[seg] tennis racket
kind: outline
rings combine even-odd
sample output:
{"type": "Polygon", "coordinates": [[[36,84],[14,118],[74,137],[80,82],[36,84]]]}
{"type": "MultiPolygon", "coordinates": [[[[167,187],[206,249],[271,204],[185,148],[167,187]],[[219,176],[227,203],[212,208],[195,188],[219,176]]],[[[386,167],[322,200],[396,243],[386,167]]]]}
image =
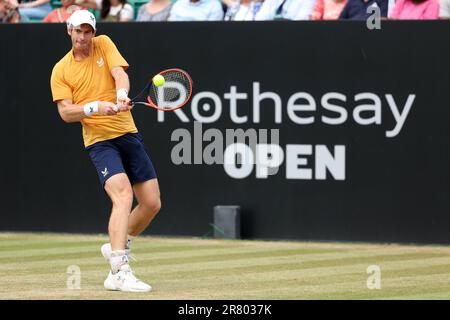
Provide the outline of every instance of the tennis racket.
{"type": "Polygon", "coordinates": [[[163,85],[157,87],[151,79],[143,90],[135,97],[131,99],[131,105],[144,105],[158,110],[167,111],[172,111],[180,108],[186,105],[192,97],[192,79],[186,71],[175,68],[160,71],[159,75],[163,76],[165,81],[163,85]]]}

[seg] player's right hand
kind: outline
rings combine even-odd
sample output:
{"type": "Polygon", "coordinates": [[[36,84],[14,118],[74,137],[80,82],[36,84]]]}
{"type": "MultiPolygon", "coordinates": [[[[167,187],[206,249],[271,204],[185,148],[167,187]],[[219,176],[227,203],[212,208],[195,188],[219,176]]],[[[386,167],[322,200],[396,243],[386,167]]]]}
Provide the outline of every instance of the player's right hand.
{"type": "Polygon", "coordinates": [[[99,101],[99,107],[98,114],[103,115],[116,115],[118,112],[118,108],[117,110],[116,104],[106,101],[99,101]]]}

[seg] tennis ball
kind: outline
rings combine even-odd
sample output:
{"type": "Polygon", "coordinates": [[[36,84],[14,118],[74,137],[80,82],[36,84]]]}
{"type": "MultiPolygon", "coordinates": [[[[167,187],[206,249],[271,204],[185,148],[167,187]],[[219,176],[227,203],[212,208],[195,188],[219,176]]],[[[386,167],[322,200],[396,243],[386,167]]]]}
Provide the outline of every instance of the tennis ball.
{"type": "Polygon", "coordinates": [[[162,75],[158,74],[159,75],[154,76],[152,80],[154,85],[158,87],[164,85],[165,81],[164,77],[162,75]]]}

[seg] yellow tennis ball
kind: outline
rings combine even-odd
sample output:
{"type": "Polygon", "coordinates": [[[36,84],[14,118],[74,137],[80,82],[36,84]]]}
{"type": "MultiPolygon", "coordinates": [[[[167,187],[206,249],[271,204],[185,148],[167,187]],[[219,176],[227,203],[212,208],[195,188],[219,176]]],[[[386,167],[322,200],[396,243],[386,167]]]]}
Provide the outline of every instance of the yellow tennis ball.
{"type": "Polygon", "coordinates": [[[158,87],[164,85],[165,81],[164,77],[162,75],[158,74],[159,75],[154,76],[152,80],[154,85],[158,87]]]}

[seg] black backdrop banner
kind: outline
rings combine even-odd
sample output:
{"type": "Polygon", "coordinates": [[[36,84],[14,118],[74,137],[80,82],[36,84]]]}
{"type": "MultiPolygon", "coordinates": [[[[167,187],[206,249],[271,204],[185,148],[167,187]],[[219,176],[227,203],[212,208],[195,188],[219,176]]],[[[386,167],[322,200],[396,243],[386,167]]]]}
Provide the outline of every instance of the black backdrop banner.
{"type": "MultiPolygon", "coordinates": [[[[240,205],[243,238],[435,243],[450,243],[449,158],[449,81],[450,23],[443,21],[415,22],[382,21],[381,30],[368,30],[364,22],[294,22],[276,21],[244,23],[155,23],[99,24],[98,33],[109,35],[130,64],[131,96],[136,95],[148,79],[161,70],[175,66],[187,70],[194,80],[194,94],[190,104],[177,112],[165,113],[143,107],[135,107],[133,114],[158,173],[162,200],[162,210],[145,234],[158,235],[201,236],[211,234],[214,205],[240,205]],[[239,151],[244,152],[242,165],[233,163],[239,151]],[[230,138],[240,135],[248,137],[242,141],[230,138]]],[[[49,83],[52,67],[71,47],[64,25],[23,24],[19,25],[1,25],[0,78],[2,109],[2,155],[0,159],[0,230],[87,232],[107,232],[110,204],[97,179],[96,173],[83,147],[80,124],[65,124],[52,101],[49,83]]]]}

